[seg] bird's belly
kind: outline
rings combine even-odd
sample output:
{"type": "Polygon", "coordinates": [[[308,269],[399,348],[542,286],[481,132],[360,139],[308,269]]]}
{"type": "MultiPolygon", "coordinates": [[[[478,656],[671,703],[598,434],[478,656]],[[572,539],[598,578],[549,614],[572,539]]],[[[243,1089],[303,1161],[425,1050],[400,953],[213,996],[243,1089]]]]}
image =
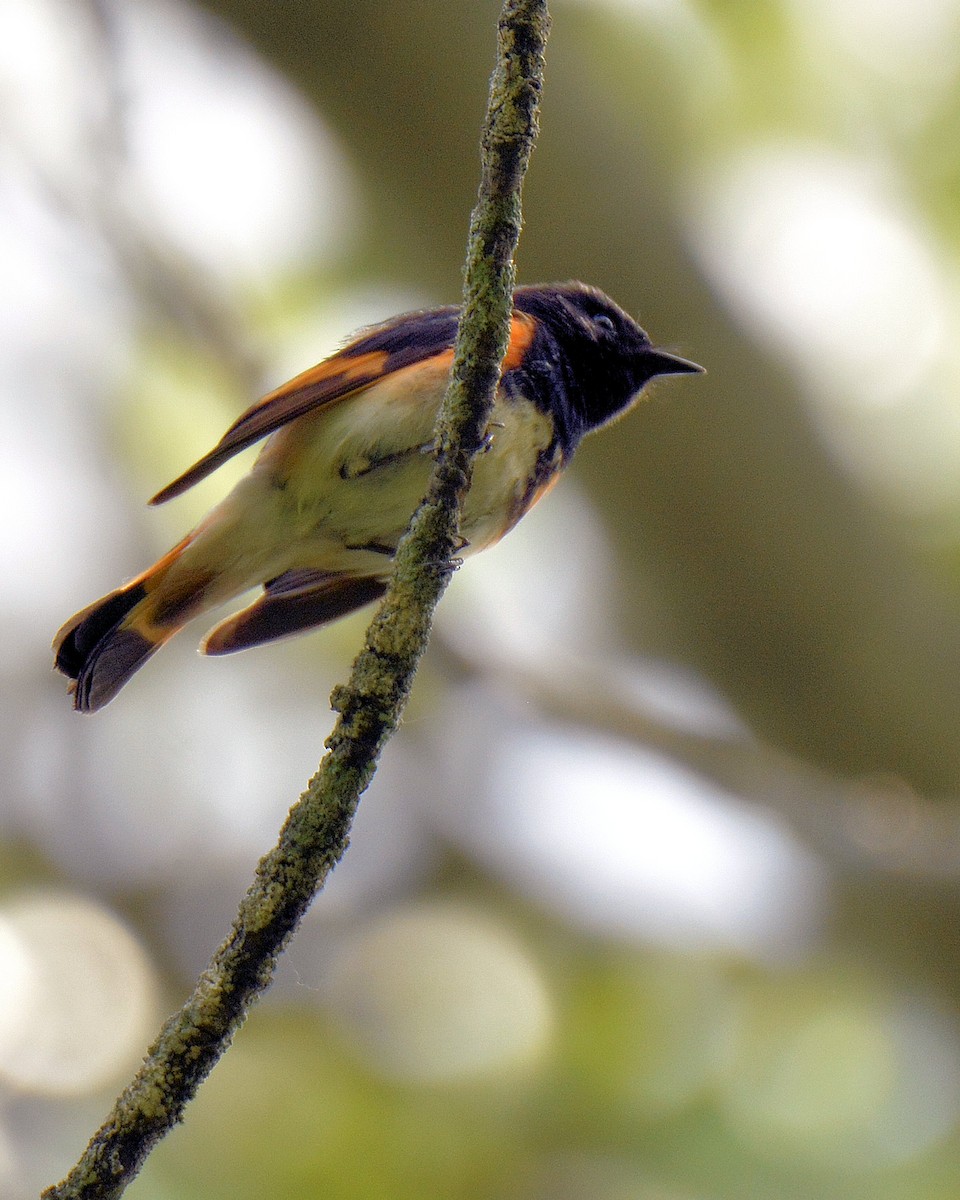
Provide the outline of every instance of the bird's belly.
{"type": "MultiPolygon", "coordinates": [[[[270,441],[258,465],[261,478],[268,478],[292,543],[291,565],[362,574],[387,574],[393,551],[427,489],[434,460],[431,450],[437,403],[420,394],[412,403],[406,395],[387,404],[365,405],[362,397],[315,420],[315,430],[285,430],[270,441]]],[[[497,399],[489,428],[489,445],[475,460],[473,480],[460,525],[467,555],[498,541],[531,505],[553,436],[552,421],[528,402],[500,395],[497,399]]]]}
{"type": "Polygon", "coordinates": [[[472,484],[465,503],[460,532],[469,544],[464,553],[475,553],[495,543],[507,533],[541,495],[548,474],[555,479],[560,467],[559,456],[552,458],[553,425],[551,420],[526,401],[506,401],[496,407],[493,420],[503,422],[503,429],[491,428],[491,447],[476,459],[472,484]]]}

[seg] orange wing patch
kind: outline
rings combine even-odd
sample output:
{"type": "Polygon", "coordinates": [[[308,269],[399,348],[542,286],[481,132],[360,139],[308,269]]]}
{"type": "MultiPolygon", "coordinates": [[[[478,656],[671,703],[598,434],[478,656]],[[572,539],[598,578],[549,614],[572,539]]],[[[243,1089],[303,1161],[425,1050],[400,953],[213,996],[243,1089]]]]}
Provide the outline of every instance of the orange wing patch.
{"type": "Polygon", "coordinates": [[[280,387],[257,401],[238,421],[237,425],[265,407],[296,393],[312,390],[325,382],[356,383],[373,381],[381,376],[388,362],[389,354],[386,350],[378,350],[351,357],[338,354],[301,373],[280,387]]]}
{"type": "Polygon", "coordinates": [[[217,445],[185,472],[153,497],[149,504],[156,505],[178,496],[211,473],[236,453],[308,412],[339,401],[368,387],[381,378],[389,358],[389,351],[379,350],[353,356],[340,353],[298,376],[251,406],[230,428],[217,445]]]}
{"type": "MultiPolygon", "coordinates": [[[[433,328],[431,314],[426,314],[420,323],[415,317],[394,328],[387,327],[345,349],[304,372],[256,402],[234,423],[214,448],[150,500],[151,505],[160,504],[179,495],[212,472],[236,453],[307,413],[354,395],[394,372],[420,369],[431,359],[448,371],[454,355],[450,345],[454,330],[452,313],[433,328]],[[374,338],[381,341],[377,348],[364,350],[363,345],[374,338]],[[419,339],[412,334],[423,333],[419,339]]],[[[536,320],[527,314],[514,311],[512,316],[509,343],[501,368],[504,373],[520,364],[536,333],[536,320]]]]}

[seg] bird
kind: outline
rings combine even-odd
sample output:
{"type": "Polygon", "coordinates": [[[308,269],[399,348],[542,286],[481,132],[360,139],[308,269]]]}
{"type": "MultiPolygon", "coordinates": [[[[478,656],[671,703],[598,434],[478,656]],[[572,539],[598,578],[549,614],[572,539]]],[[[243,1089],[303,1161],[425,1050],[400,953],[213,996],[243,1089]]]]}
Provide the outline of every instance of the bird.
{"type": "MultiPolygon", "coordinates": [[[[200,644],[206,655],[227,654],[324,625],[381,597],[387,588],[396,548],[428,486],[437,414],[449,381],[460,308],[449,306],[403,314],[360,332],[336,353],[259,400],[241,415],[212,449],[149,501],[156,505],[177,497],[242,449],[267,439],[249,472],[186,536],[147,570],[70,618],[54,638],[55,667],[68,679],[76,711],[95,712],[107,704],[142,665],[189,621],[258,587],[262,589],[252,604],[218,623],[200,644]]],[[[625,413],[657,376],[702,372],[702,366],[655,346],[633,318],[596,287],[576,282],[518,287],[514,292],[507,349],[482,452],[477,457],[459,528],[463,558],[499,541],[555,484],[583,437],[625,413]]]]}

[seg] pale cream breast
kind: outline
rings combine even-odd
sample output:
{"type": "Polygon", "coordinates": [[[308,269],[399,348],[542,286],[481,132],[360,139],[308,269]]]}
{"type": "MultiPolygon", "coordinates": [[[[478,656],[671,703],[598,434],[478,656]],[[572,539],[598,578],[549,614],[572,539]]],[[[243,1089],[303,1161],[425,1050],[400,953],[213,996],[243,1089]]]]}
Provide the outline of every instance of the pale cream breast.
{"type": "MultiPolygon", "coordinates": [[[[433,462],[432,441],[437,408],[449,378],[445,363],[432,370],[423,366],[398,372],[375,385],[377,396],[368,391],[292,423],[269,438],[252,472],[260,497],[256,506],[260,541],[283,547],[284,569],[308,567],[362,574],[388,574],[390,555],[426,491],[433,462]]],[[[498,394],[489,428],[489,447],[478,456],[462,522],[462,535],[469,543],[463,554],[473,553],[497,541],[522,514],[537,464],[552,440],[552,422],[530,403],[498,394]]]]}

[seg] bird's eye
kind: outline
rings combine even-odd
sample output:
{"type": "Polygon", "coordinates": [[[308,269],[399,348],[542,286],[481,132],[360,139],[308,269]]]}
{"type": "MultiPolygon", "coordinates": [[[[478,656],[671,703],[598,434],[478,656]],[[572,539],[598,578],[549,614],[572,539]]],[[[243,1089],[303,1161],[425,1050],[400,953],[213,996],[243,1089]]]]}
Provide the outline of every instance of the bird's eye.
{"type": "Polygon", "coordinates": [[[614,332],[615,326],[612,318],[602,313],[597,315],[593,318],[593,322],[596,327],[606,332],[614,332]]]}

